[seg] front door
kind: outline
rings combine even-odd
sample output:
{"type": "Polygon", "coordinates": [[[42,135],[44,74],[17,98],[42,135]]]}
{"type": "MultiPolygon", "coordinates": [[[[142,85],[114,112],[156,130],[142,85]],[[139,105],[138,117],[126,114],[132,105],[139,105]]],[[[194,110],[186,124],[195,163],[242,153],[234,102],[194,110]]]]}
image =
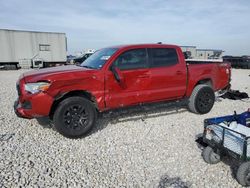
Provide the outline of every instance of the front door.
{"type": "Polygon", "coordinates": [[[123,78],[123,84],[121,85],[115,78],[113,72],[107,70],[107,74],[105,76],[105,99],[107,108],[113,108],[127,106],[143,102],[147,95],[151,80],[150,75],[148,64],[148,58],[147,51],[144,47],[139,49],[134,49],[123,52],[111,65],[116,67],[121,71],[119,71],[123,78]]]}

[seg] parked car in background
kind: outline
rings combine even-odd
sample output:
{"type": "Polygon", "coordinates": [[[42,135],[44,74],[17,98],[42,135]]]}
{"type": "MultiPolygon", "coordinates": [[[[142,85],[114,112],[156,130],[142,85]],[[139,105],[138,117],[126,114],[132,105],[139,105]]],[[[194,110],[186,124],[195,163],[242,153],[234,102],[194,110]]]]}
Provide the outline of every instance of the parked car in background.
{"type": "Polygon", "coordinates": [[[76,138],[83,136],[94,126],[97,118],[97,113],[112,109],[141,104],[162,101],[178,100],[182,99],[187,100],[189,110],[194,113],[201,114],[208,113],[212,108],[215,100],[215,96],[214,92],[226,89],[230,87],[230,79],[231,73],[230,64],[217,60],[197,60],[191,59],[186,62],[184,56],[180,47],[175,45],[157,44],[142,44],[138,45],[131,45],[115,46],[101,49],[97,51],[78,66],[72,65],[27,72],[23,74],[17,82],[18,99],[15,103],[14,108],[17,115],[23,118],[29,118],[48,117],[52,120],[57,131],[67,137],[76,138]]]}
{"type": "Polygon", "coordinates": [[[68,55],[67,58],[67,64],[70,64],[73,60],[74,58],[75,60],[76,56],[70,55],[68,55]]]}
{"type": "Polygon", "coordinates": [[[93,54],[94,53],[86,53],[78,57],[73,58],[72,61],[73,59],[73,64],[79,65],[80,64],[84,62],[87,58],[93,54]]]}
{"type": "Polygon", "coordinates": [[[249,69],[250,69],[250,56],[223,56],[223,60],[226,61],[230,62],[233,69],[234,68],[249,69]]]}

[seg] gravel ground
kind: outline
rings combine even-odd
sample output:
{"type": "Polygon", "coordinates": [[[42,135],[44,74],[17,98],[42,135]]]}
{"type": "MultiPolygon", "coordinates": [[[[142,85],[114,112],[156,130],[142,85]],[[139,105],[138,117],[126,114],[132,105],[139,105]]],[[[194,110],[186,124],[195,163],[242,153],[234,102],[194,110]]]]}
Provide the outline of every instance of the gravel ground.
{"type": "MultiPolygon", "coordinates": [[[[65,138],[48,126],[42,126],[35,120],[28,120],[17,118],[12,109],[13,103],[17,96],[15,88],[15,83],[19,76],[24,70],[17,71],[0,71],[0,78],[0,178],[0,187],[16,187],[20,186],[27,187],[98,187],[240,187],[235,178],[236,166],[227,159],[217,165],[207,165],[201,157],[201,152],[195,141],[195,136],[203,131],[203,119],[211,117],[232,114],[234,110],[240,113],[250,107],[250,99],[245,102],[222,99],[218,100],[210,113],[205,115],[194,115],[181,106],[176,107],[166,104],[147,105],[145,106],[114,111],[102,114],[97,126],[87,137],[75,140],[65,138]]],[[[250,93],[250,70],[232,70],[232,88],[250,93]]]]}

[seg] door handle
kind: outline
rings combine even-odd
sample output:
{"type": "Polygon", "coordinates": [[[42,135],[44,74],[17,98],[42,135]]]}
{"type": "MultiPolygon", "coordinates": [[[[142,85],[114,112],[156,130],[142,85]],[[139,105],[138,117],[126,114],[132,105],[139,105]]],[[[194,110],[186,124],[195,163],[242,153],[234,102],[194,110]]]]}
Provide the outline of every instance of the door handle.
{"type": "Polygon", "coordinates": [[[144,75],[139,75],[138,78],[149,78],[149,75],[147,74],[142,74],[144,75]]]}
{"type": "Polygon", "coordinates": [[[177,71],[176,74],[178,75],[182,75],[182,72],[181,71],[177,71]]]}

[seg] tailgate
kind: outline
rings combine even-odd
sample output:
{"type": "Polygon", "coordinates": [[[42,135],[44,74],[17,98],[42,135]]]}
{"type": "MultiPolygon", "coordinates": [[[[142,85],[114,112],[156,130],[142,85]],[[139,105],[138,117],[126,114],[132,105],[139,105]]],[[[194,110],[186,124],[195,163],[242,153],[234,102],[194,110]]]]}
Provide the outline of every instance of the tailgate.
{"type": "Polygon", "coordinates": [[[221,62],[223,63],[218,63],[218,75],[217,73],[218,79],[217,77],[218,83],[218,88],[223,89],[229,85],[231,80],[231,64],[226,62],[221,62]]]}

